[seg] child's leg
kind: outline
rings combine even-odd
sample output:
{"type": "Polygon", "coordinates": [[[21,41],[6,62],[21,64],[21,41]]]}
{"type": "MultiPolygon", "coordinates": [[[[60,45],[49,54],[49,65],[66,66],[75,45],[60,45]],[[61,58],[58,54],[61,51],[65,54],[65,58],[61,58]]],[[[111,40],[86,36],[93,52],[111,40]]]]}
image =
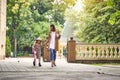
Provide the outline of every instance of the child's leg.
{"type": "Polygon", "coordinates": [[[36,63],[36,54],[34,54],[34,59],[33,64],[35,67],[36,63]]]}
{"type": "Polygon", "coordinates": [[[39,61],[38,65],[41,66],[41,58],[38,58],[38,63],[39,61]]]}
{"type": "Polygon", "coordinates": [[[41,66],[41,55],[39,54],[37,55],[38,61],[38,65],[41,66]]]}

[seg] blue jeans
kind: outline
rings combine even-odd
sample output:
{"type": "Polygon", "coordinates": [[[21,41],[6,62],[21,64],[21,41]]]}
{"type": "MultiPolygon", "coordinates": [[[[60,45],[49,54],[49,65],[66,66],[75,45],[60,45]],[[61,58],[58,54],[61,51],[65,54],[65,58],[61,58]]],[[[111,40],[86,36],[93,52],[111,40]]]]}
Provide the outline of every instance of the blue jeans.
{"type": "Polygon", "coordinates": [[[56,53],[55,49],[51,49],[50,47],[50,59],[51,61],[55,61],[56,59],[56,53]]]}

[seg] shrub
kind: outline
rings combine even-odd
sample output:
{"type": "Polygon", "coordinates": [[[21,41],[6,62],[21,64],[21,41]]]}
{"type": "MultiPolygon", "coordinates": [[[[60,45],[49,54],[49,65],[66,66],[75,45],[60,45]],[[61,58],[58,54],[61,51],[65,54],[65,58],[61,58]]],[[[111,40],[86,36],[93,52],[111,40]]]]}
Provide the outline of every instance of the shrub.
{"type": "Polygon", "coordinates": [[[28,57],[29,56],[29,52],[26,51],[24,54],[25,57],[28,57]]]}
{"type": "Polygon", "coordinates": [[[11,44],[8,36],[6,36],[6,50],[5,48],[6,52],[6,57],[10,57],[11,53],[11,44]]]}

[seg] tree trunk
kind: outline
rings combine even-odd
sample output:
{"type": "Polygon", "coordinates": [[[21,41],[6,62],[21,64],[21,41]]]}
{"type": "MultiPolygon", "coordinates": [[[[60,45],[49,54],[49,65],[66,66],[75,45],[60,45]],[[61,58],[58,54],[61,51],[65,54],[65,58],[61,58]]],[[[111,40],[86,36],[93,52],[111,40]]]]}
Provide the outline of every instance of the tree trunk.
{"type": "Polygon", "coordinates": [[[14,43],[14,49],[15,57],[17,57],[17,38],[13,39],[15,40],[14,43]]]}
{"type": "Polygon", "coordinates": [[[17,57],[17,40],[15,32],[15,29],[14,31],[14,57],[17,57]]]}

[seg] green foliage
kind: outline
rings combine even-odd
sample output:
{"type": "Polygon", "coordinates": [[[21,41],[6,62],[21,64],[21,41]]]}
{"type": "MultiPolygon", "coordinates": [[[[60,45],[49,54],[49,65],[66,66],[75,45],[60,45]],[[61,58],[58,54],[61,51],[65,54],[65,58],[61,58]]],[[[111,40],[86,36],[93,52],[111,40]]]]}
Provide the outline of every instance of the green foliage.
{"type": "Polygon", "coordinates": [[[120,1],[118,0],[108,0],[107,3],[107,5],[113,9],[114,11],[110,16],[110,18],[108,22],[112,25],[114,25],[117,20],[117,16],[118,18],[120,15],[120,6],[119,8],[120,4],[120,1]]]}
{"type": "Polygon", "coordinates": [[[16,46],[17,46],[16,50],[23,50],[25,46],[30,47],[31,47],[33,43],[33,42],[37,37],[41,37],[44,40],[48,35],[50,23],[55,24],[56,28],[60,30],[61,31],[65,20],[64,19],[64,13],[66,9],[69,6],[73,6],[75,2],[75,0],[61,0],[58,2],[53,1],[55,0],[8,0],[7,3],[7,25],[9,29],[7,32],[7,34],[10,38],[11,44],[14,44],[10,47],[12,47],[12,51],[15,51],[15,40],[17,40],[16,46]]]}
{"type": "Polygon", "coordinates": [[[118,9],[118,5],[120,1],[116,0],[117,1],[113,0],[110,0],[113,2],[111,3],[117,4],[113,6],[115,7],[112,7],[108,6],[106,1],[96,2],[96,0],[85,0],[84,5],[85,3],[84,11],[81,11],[77,17],[75,18],[79,17],[79,21],[74,23],[73,27],[75,27],[75,24],[79,24],[79,25],[76,30],[75,32],[75,36],[77,36],[78,40],[81,41],[89,43],[120,43],[120,31],[119,33],[120,29],[120,18],[118,9]]]}
{"type": "Polygon", "coordinates": [[[25,57],[28,57],[29,56],[29,52],[26,51],[24,54],[25,57]]]}
{"type": "Polygon", "coordinates": [[[17,53],[17,57],[19,57],[23,56],[23,53],[17,53]]]}
{"type": "Polygon", "coordinates": [[[11,55],[11,44],[8,36],[6,36],[6,50],[5,48],[6,52],[6,57],[10,57],[11,55]]]}

